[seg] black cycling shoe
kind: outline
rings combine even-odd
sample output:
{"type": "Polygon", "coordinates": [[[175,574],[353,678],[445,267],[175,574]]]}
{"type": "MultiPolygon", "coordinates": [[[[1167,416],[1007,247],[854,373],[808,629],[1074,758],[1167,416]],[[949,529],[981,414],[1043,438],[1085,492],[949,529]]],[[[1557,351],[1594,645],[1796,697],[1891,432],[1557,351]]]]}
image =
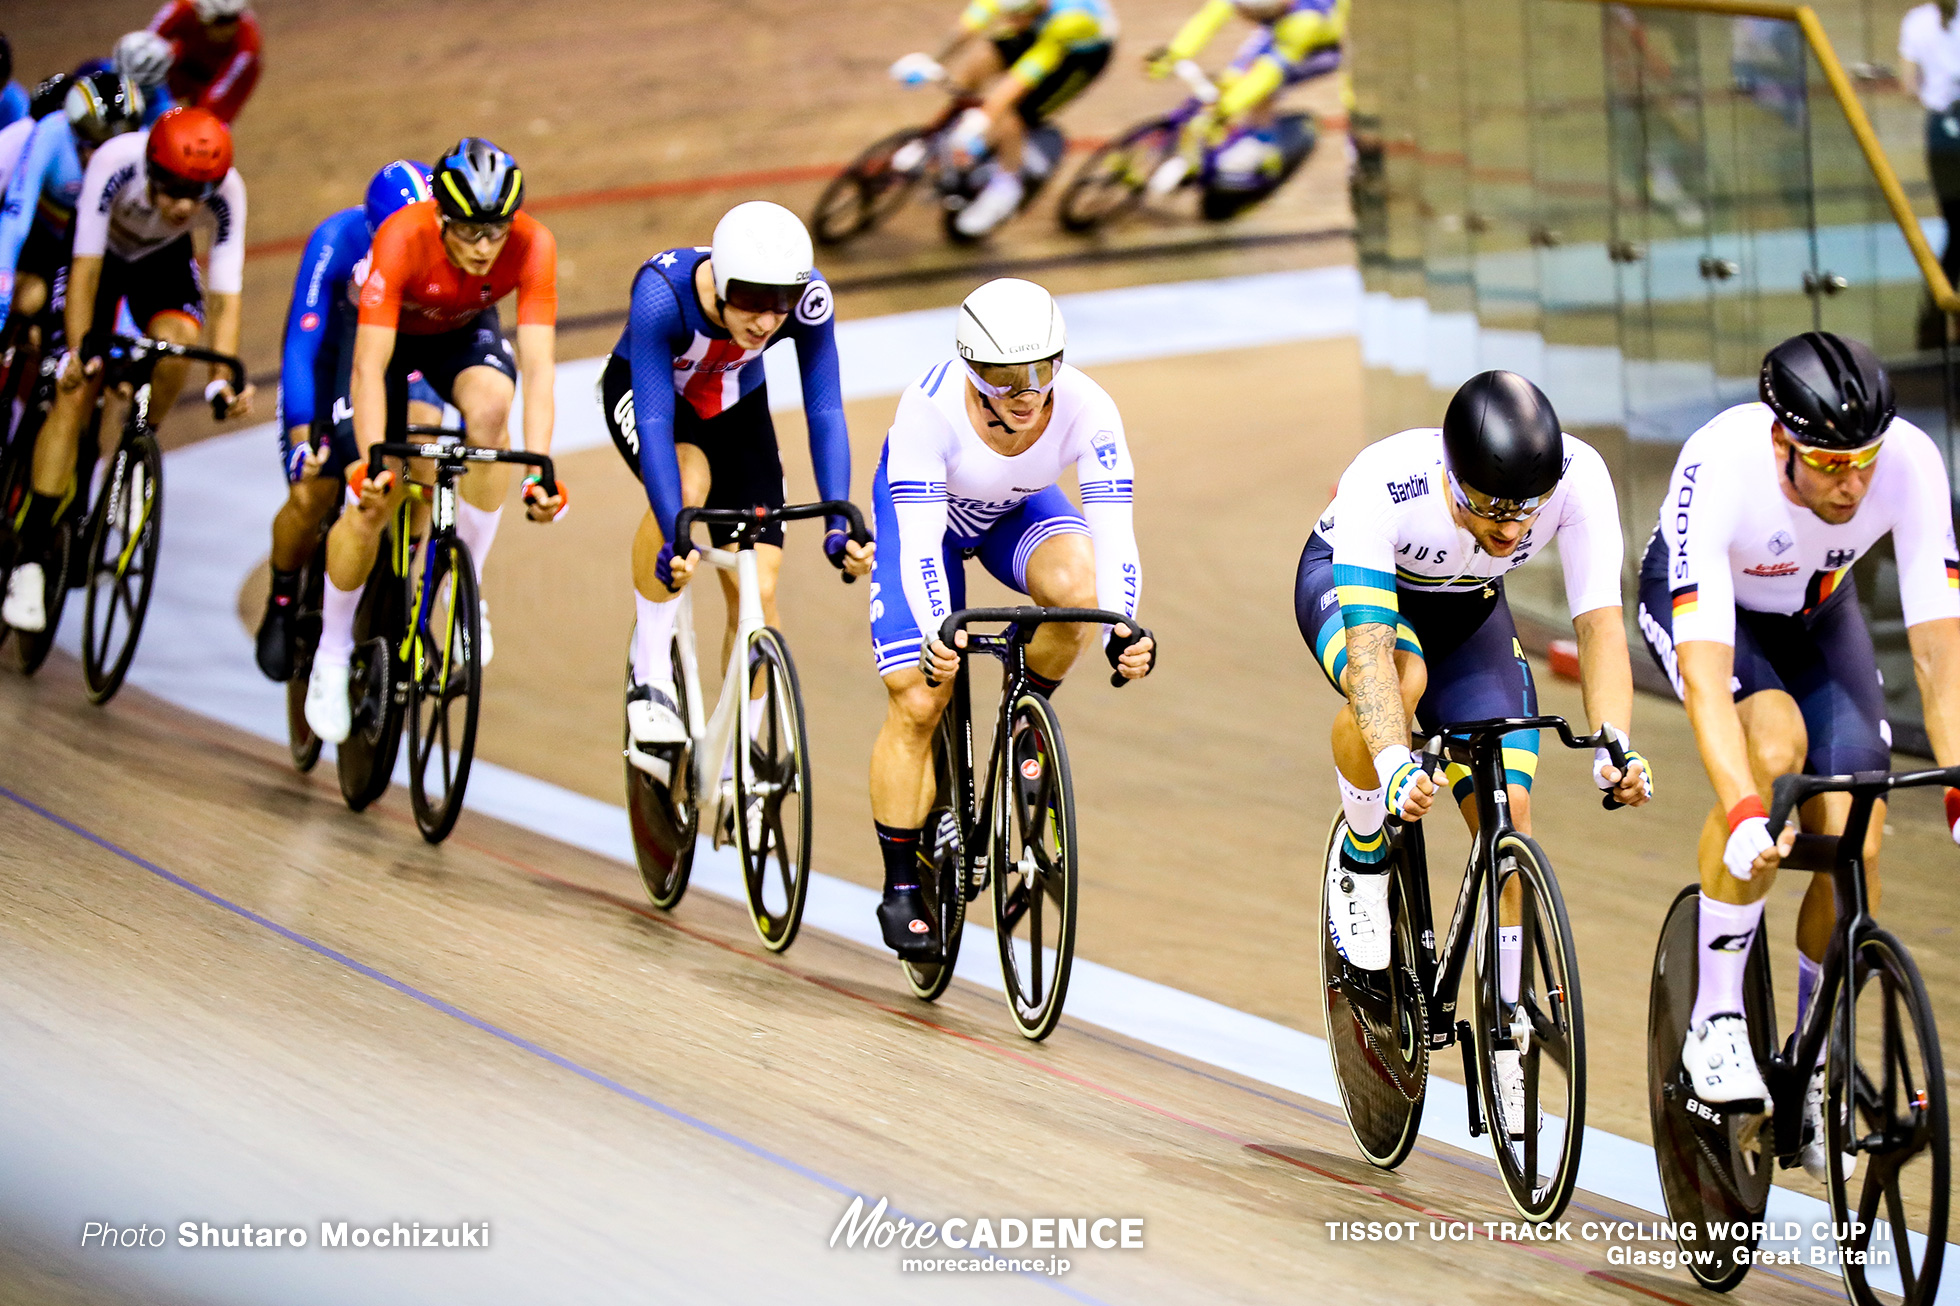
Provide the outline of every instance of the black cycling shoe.
{"type": "Polygon", "coordinates": [[[937,958],[941,952],[929,910],[921,890],[916,886],[887,890],[876,914],[886,943],[903,960],[931,960],[937,958]]]}
{"type": "Polygon", "coordinates": [[[298,603],[296,598],[280,599],[275,596],[270,599],[256,637],[256,661],[262,672],[272,681],[283,683],[293,677],[298,603]]]}

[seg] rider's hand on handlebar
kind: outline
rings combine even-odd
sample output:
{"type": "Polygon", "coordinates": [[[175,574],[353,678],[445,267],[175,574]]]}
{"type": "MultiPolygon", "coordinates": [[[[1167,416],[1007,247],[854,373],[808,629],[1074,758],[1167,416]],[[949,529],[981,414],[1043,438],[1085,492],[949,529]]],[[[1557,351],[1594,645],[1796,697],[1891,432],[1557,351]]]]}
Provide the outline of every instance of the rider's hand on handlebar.
{"type": "Polygon", "coordinates": [[[1734,878],[1745,881],[1773,871],[1793,847],[1798,828],[1794,820],[1786,824],[1780,838],[1772,841],[1766,815],[1759,797],[1753,794],[1744,798],[1729,813],[1730,831],[1723,854],[1724,865],[1734,878]]]}
{"type": "Polygon", "coordinates": [[[862,577],[871,574],[875,559],[875,542],[861,545],[849,538],[845,530],[833,528],[826,534],[823,547],[827,558],[833,566],[853,577],[862,577]]]}
{"type": "MultiPolygon", "coordinates": [[[[929,636],[922,643],[919,664],[920,669],[927,679],[940,685],[947,684],[956,677],[959,667],[959,658],[956,652],[934,636],[929,636]]],[[[955,633],[956,644],[960,647],[965,647],[968,639],[964,630],[955,633]]]]}
{"type": "Polygon", "coordinates": [[[993,125],[991,119],[983,109],[975,107],[965,110],[951,128],[950,139],[956,160],[963,167],[970,166],[986,152],[987,144],[986,138],[993,125]]]}
{"type": "Polygon", "coordinates": [[[889,73],[892,79],[909,88],[942,81],[945,75],[943,66],[929,55],[922,52],[915,52],[901,57],[890,66],[889,73]]]}
{"type": "Polygon", "coordinates": [[[386,469],[378,476],[372,477],[368,476],[368,461],[363,459],[352,464],[347,471],[347,486],[356,496],[363,511],[378,511],[397,482],[397,474],[394,469],[386,469]]]}
{"type": "Polygon", "coordinates": [[[1117,651],[1117,656],[1111,660],[1113,668],[1127,680],[1138,680],[1148,675],[1155,665],[1154,640],[1149,633],[1139,628],[1133,641],[1126,644],[1121,641],[1131,640],[1132,628],[1128,625],[1119,623],[1111,628],[1112,640],[1109,648],[1117,651]]]}
{"type": "Polygon", "coordinates": [[[1143,55],[1143,65],[1149,80],[1162,80],[1170,76],[1174,70],[1175,62],[1168,47],[1159,46],[1143,55]]]}
{"type": "Polygon", "coordinates": [[[671,592],[678,593],[689,581],[698,563],[699,552],[691,547],[685,558],[676,556],[671,544],[663,544],[654,565],[656,577],[671,592]]]}
{"type": "Polygon", "coordinates": [[[310,427],[303,425],[295,428],[290,432],[291,452],[288,463],[288,477],[290,482],[301,483],[317,479],[322,473],[331,452],[330,447],[324,444],[316,448],[311,442],[310,427]]]}
{"type": "Polygon", "coordinates": [[[218,378],[208,382],[205,391],[206,401],[214,405],[221,397],[224,401],[225,420],[250,414],[256,389],[249,381],[242,392],[235,392],[227,379],[218,378]]]}
{"type": "Polygon", "coordinates": [[[1651,764],[1640,754],[1632,748],[1625,732],[1609,723],[1603,727],[1620,747],[1628,763],[1625,773],[1612,764],[1610,754],[1604,746],[1595,749],[1593,776],[1596,785],[1601,791],[1608,792],[1621,805],[1631,807],[1643,805],[1651,799],[1653,791],[1651,764]]]}
{"type": "Polygon", "coordinates": [[[1374,763],[1383,786],[1385,806],[1390,814],[1406,822],[1420,820],[1432,806],[1439,786],[1424,770],[1421,763],[1406,746],[1388,748],[1374,758],[1374,763]]]}
{"type": "Polygon", "coordinates": [[[546,495],[541,477],[534,475],[525,478],[521,495],[529,518],[535,522],[551,522],[564,514],[568,507],[568,492],[562,480],[554,480],[556,494],[546,495]]]}
{"type": "Polygon", "coordinates": [[[64,354],[58,369],[58,386],[63,391],[72,391],[80,387],[86,380],[91,380],[100,375],[103,367],[100,357],[91,358],[84,362],[78,353],[71,350],[64,354]]]}

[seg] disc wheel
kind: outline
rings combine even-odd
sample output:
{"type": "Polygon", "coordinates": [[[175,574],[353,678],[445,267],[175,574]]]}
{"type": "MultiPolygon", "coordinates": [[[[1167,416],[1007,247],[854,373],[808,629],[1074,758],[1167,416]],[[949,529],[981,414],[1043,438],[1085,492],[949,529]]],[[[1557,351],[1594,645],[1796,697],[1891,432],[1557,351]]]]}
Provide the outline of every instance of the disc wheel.
{"type": "Polygon", "coordinates": [[[954,730],[951,710],[942,714],[933,738],[935,795],[920,835],[933,873],[922,877],[921,890],[933,920],[938,923],[945,941],[940,962],[902,961],[901,965],[914,995],[926,1001],[936,1001],[951,983],[955,972],[969,894],[964,883],[966,872],[964,830],[973,823],[970,814],[963,811],[954,730]]]}
{"type": "Polygon", "coordinates": [[[1009,715],[1007,745],[1000,753],[1002,770],[995,777],[989,853],[997,941],[1008,1002],[1018,1031],[1028,1040],[1044,1040],[1060,1021],[1072,966],[1075,939],[1078,887],[1075,811],[1069,765],[1058,719],[1046,698],[1029,690],[1018,697],[1009,715]]]}
{"type": "MultiPolygon", "coordinates": [[[[1680,1057],[1698,987],[1698,888],[1690,884],[1676,897],[1663,924],[1651,976],[1648,1039],[1648,1093],[1651,1124],[1664,1203],[1688,1268],[1702,1286],[1717,1292],[1731,1291],[1747,1275],[1757,1239],[1750,1231],[1764,1216],[1774,1169],[1766,1123],[1761,1116],[1726,1115],[1712,1120],[1693,1110],[1680,1057]],[[1744,1230],[1743,1236],[1713,1235],[1715,1228],[1744,1230]]],[[[1755,1053],[1760,1064],[1769,1062],[1776,1024],[1763,932],[1759,930],[1745,964],[1744,1009],[1755,1053]]]]}
{"type": "Polygon", "coordinates": [[[736,844],[743,866],[746,893],[754,926],[766,948],[777,953],[789,948],[798,931],[808,890],[812,817],[810,767],[800,684],[786,642],[778,630],[765,627],[753,635],[749,656],[751,697],[746,706],[754,726],[745,763],[735,768],[736,844]]]}
{"type": "Polygon", "coordinates": [[[1158,167],[1175,153],[1178,143],[1178,127],[1168,119],[1154,119],[1131,129],[1123,136],[1096,149],[1076,171],[1057,204],[1058,221],[1064,230],[1079,234],[1088,233],[1133,210],[1142,201],[1148,183],[1158,167]]]}
{"type": "Polygon", "coordinates": [[[84,681],[90,701],[105,704],[120,688],[135,653],[154,586],[156,562],[160,546],[163,491],[161,454],[152,435],[143,432],[124,442],[113,457],[94,518],[87,555],[86,597],[82,646],[84,681]]]}
{"type": "MultiPolygon", "coordinates": [[[[660,750],[658,759],[666,767],[665,778],[647,773],[629,759],[626,764],[627,803],[638,869],[651,903],[668,912],[679,904],[687,888],[698,835],[699,812],[695,790],[695,753],[691,742],[660,750]]],[[[683,722],[691,721],[688,688],[677,636],[670,648],[675,700],[683,722]]],[[[625,749],[634,749],[629,730],[625,737],[625,749]]],[[[631,684],[630,661],[627,682],[631,684]]]]}
{"type": "Polygon", "coordinates": [[[357,608],[349,682],[351,726],[348,738],[337,747],[337,773],[344,800],[353,811],[361,811],[381,796],[389,785],[399,747],[406,687],[397,695],[399,676],[395,657],[405,625],[404,586],[392,563],[400,520],[386,534],[357,608]]]}
{"type": "Polygon", "coordinates": [[[1906,1306],[1921,1306],[1937,1296],[1947,1229],[1950,1178],[1947,1110],[1943,1064],[1931,1005],[1921,976],[1907,951],[1886,930],[1874,929],[1862,936],[1852,959],[1853,995],[1849,1004],[1840,1004],[1827,1062],[1825,1112],[1829,1196],[1834,1224],[1850,1236],[1839,1238],[1842,1274],[1849,1297],[1861,1306],[1877,1306],[1880,1292],[1900,1294],[1906,1306]],[[1845,1175],[1847,1153],[1856,1158],[1856,1172],[1845,1175]]]}
{"type": "Polygon", "coordinates": [[[820,195],[810,227],[818,245],[839,245],[878,226],[903,204],[922,174],[922,168],[902,169],[893,167],[892,156],[907,144],[924,139],[926,132],[915,127],[894,132],[869,146],[844,171],[830,181],[820,195]]]}
{"type": "Polygon", "coordinates": [[[286,682],[285,693],[290,756],[299,774],[311,773],[321,754],[322,743],[305,718],[304,705],[321,628],[325,565],[325,534],[302,569],[299,587],[299,609],[295,623],[293,675],[286,682]]]}
{"type": "MultiPolygon", "coordinates": [[[[1553,1221],[1564,1209],[1576,1184],[1583,1138],[1586,1090],[1584,1017],[1576,952],[1560,888],[1542,849],[1523,834],[1505,834],[1495,845],[1496,873],[1490,892],[1516,895],[1521,946],[1518,1001],[1506,1004],[1501,997],[1498,942],[1480,928],[1477,948],[1476,1057],[1487,1126],[1500,1173],[1520,1215],[1533,1222],[1553,1221]],[[1512,1137],[1502,1112],[1498,1054],[1517,1053],[1523,1084],[1521,1137],[1512,1137]]],[[[1480,903],[1479,922],[1488,919],[1480,903]]]]}
{"type": "Polygon", "coordinates": [[[426,841],[439,844],[452,830],[462,810],[472,762],[482,686],[480,661],[480,605],[473,565],[466,545],[454,539],[439,545],[426,575],[425,617],[418,618],[406,674],[408,689],[407,717],[411,801],[419,830],[426,841]]]}
{"type": "Polygon", "coordinates": [[[1390,887],[1390,907],[1395,924],[1391,939],[1391,962],[1378,994],[1350,984],[1346,964],[1332,943],[1327,869],[1333,868],[1346,827],[1345,817],[1335,818],[1322,863],[1321,984],[1330,1057],[1352,1135],[1364,1158],[1377,1167],[1394,1170],[1414,1148],[1425,1101],[1428,1066],[1428,1021],[1425,997],[1413,966],[1414,940],[1402,900],[1399,875],[1390,887]]]}

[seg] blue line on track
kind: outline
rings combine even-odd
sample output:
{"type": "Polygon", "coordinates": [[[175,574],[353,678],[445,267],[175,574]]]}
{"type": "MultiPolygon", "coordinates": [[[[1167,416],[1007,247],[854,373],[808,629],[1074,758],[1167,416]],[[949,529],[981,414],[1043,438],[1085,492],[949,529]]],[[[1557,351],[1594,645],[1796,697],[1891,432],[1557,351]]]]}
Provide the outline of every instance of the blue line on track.
{"type": "MultiPolygon", "coordinates": [[[[864,1197],[868,1205],[877,1200],[793,1160],[653,1098],[521,1036],[504,1029],[236,903],[131,852],[0,785],[0,796],[114,855],[216,906],[424,1005],[655,1112],[845,1197],[864,1197]]],[[[1087,1295],[1054,1278],[1024,1270],[1017,1273],[1089,1306],[1103,1306],[1099,1299],[1087,1295]]],[[[888,1213],[897,1218],[923,1222],[888,1205],[888,1213]]],[[[987,1252],[988,1260],[1004,1259],[987,1252]]]]}

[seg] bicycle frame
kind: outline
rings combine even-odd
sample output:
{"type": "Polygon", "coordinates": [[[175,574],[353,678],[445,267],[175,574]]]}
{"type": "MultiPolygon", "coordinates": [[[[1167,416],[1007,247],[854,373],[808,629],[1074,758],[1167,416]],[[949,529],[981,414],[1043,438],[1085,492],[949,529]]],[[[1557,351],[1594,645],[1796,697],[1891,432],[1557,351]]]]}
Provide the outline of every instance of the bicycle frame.
{"type": "Polygon", "coordinates": [[[765,623],[761,604],[758,569],[752,545],[734,550],[711,548],[702,552],[703,562],[714,568],[735,573],[737,585],[737,624],[717,702],[711,715],[704,713],[690,588],[675,601],[683,605],[678,616],[679,649],[686,690],[697,806],[719,845],[723,819],[734,803],[733,787],[723,792],[718,767],[733,748],[745,781],[750,761],[747,749],[735,749],[737,740],[751,738],[749,685],[746,672],[749,646],[765,623]]]}

